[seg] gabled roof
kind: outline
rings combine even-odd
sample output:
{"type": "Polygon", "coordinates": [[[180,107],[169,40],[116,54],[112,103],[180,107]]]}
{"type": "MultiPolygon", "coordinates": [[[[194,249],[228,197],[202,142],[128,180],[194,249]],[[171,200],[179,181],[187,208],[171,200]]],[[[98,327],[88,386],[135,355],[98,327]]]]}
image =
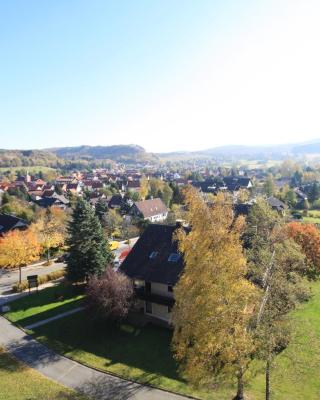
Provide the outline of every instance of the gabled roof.
{"type": "Polygon", "coordinates": [[[58,200],[52,197],[45,197],[38,200],[35,200],[35,202],[38,206],[46,208],[53,206],[57,201],[58,200]]]}
{"type": "Polygon", "coordinates": [[[8,232],[14,229],[23,229],[27,227],[28,225],[27,221],[24,220],[15,216],[8,214],[0,214],[0,234],[3,234],[8,232]]]}
{"type": "Polygon", "coordinates": [[[67,190],[73,190],[71,189],[77,190],[79,186],[79,183],[68,183],[67,186],[67,190]]]}
{"type": "Polygon", "coordinates": [[[108,204],[109,208],[120,207],[121,207],[125,204],[125,200],[124,199],[120,194],[117,194],[112,196],[108,204]]]}
{"type": "Polygon", "coordinates": [[[181,257],[175,262],[168,261],[169,256],[173,253],[177,253],[177,243],[173,241],[173,235],[177,227],[166,225],[150,224],[136,243],[121,265],[120,270],[133,279],[138,279],[150,282],[155,282],[174,286],[176,284],[183,269],[183,258],[181,257]],[[151,253],[156,253],[155,257],[150,258],[151,253]]]}
{"type": "Polygon", "coordinates": [[[284,210],[286,208],[286,204],[282,202],[282,201],[272,196],[268,198],[267,201],[270,207],[271,207],[278,210],[284,210]]]}
{"type": "Polygon", "coordinates": [[[140,181],[138,180],[134,180],[132,181],[128,181],[127,186],[128,189],[133,188],[131,189],[136,188],[140,188],[141,184],[140,186],[140,181]]]}
{"type": "Polygon", "coordinates": [[[137,202],[134,203],[137,208],[144,218],[148,218],[156,215],[163,214],[168,212],[168,209],[160,198],[157,198],[153,199],[145,200],[137,202]]]}

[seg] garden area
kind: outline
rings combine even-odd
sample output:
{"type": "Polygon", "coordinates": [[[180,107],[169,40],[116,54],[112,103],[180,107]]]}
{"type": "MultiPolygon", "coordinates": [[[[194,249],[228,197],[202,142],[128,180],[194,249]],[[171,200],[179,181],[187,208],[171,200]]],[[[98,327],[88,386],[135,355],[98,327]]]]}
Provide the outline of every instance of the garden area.
{"type": "MultiPolygon", "coordinates": [[[[92,367],[140,382],[203,399],[221,399],[230,400],[235,392],[235,387],[216,388],[209,392],[194,389],[179,377],[176,364],[170,351],[171,331],[166,329],[148,325],[144,327],[136,327],[125,322],[118,324],[110,322],[98,323],[89,318],[85,310],[39,327],[30,332],[34,337],[59,353],[92,367]]],[[[285,400],[293,398],[297,400],[316,400],[320,398],[320,382],[314,371],[320,364],[320,282],[312,283],[313,298],[292,313],[291,318],[296,333],[288,348],[277,357],[271,375],[274,392],[273,398],[277,400],[285,400]]],[[[79,306],[83,295],[72,292],[70,288],[61,285],[57,288],[48,288],[15,301],[6,317],[22,327],[35,322],[79,306]]],[[[257,363],[253,365],[250,372],[251,378],[246,391],[249,400],[259,400],[264,398],[264,376],[257,363]]]]}

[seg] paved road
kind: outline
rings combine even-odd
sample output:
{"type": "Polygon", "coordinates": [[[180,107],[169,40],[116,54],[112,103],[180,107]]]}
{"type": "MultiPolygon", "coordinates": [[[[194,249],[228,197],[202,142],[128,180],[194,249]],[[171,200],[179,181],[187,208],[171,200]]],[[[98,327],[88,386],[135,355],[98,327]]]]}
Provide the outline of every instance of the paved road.
{"type": "MultiPolygon", "coordinates": [[[[54,263],[50,266],[44,267],[42,263],[34,265],[29,266],[22,268],[22,279],[25,280],[28,275],[34,275],[36,274],[40,276],[47,274],[51,272],[59,270],[65,267],[65,263],[54,263]]],[[[13,284],[17,283],[19,279],[19,271],[17,270],[12,271],[8,270],[4,270],[0,269],[0,296],[7,292],[11,290],[13,284]]]]}
{"type": "Polygon", "coordinates": [[[42,374],[60,383],[65,386],[91,396],[96,400],[187,400],[182,396],[176,395],[160,390],[141,385],[115,377],[111,375],[94,370],[57,354],[38,342],[18,328],[13,325],[3,317],[0,317],[0,344],[19,359],[42,374]]]}

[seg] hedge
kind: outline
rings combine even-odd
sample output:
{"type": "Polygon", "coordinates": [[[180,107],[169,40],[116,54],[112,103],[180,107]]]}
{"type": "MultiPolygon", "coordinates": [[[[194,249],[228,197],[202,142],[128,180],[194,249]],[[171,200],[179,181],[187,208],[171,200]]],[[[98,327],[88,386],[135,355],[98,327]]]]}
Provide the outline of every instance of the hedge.
{"type": "MultiPolygon", "coordinates": [[[[65,273],[65,270],[61,269],[50,273],[45,275],[42,275],[38,277],[38,281],[39,285],[46,283],[50,281],[56,280],[62,277],[64,277],[65,273]]],[[[28,289],[28,282],[27,280],[23,280],[20,285],[19,283],[13,285],[12,288],[13,292],[21,292],[28,289]]]]}

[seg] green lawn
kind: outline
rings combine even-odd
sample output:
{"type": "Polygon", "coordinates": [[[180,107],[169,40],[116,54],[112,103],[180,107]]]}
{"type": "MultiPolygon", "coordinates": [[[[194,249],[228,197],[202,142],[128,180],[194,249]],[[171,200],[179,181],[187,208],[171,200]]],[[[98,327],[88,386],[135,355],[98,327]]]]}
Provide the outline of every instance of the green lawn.
{"type": "Polygon", "coordinates": [[[61,385],[56,383],[45,377],[21,363],[13,357],[0,349],[0,400],[81,400],[85,400],[85,397],[77,394],[61,385]]]}
{"type": "MultiPolygon", "coordinates": [[[[320,381],[319,377],[320,357],[320,282],[316,282],[311,285],[313,294],[311,300],[292,313],[292,322],[294,333],[290,344],[286,350],[277,357],[271,377],[271,381],[273,385],[272,400],[285,400],[289,399],[302,400],[316,400],[320,399],[320,381]]],[[[251,384],[251,392],[254,396],[254,399],[263,399],[261,393],[264,388],[264,376],[258,375],[251,384]]]]}
{"type": "Polygon", "coordinates": [[[34,337],[58,352],[88,365],[125,377],[141,382],[151,384],[155,386],[183,393],[200,396],[207,399],[230,400],[232,392],[226,390],[219,392],[219,396],[210,396],[196,391],[180,379],[177,373],[177,367],[172,357],[170,349],[171,333],[168,329],[151,326],[140,328],[124,323],[119,326],[112,324],[93,324],[83,311],[66,318],[34,329],[34,337]]]}
{"type": "MultiPolygon", "coordinates": [[[[32,333],[37,339],[46,344],[60,353],[91,366],[142,382],[147,382],[159,387],[207,399],[218,400],[231,400],[235,392],[233,388],[226,388],[206,393],[194,390],[177,375],[177,368],[170,351],[171,334],[169,330],[151,326],[139,328],[124,323],[120,327],[112,324],[94,324],[83,311],[68,317],[37,328],[32,333]]],[[[284,352],[277,357],[271,376],[273,400],[316,400],[320,399],[320,381],[318,372],[320,365],[320,282],[312,283],[314,297],[291,314],[295,333],[289,346],[284,352]]],[[[259,371],[246,388],[247,395],[249,400],[264,400],[264,375],[259,371]]],[[[25,314],[21,313],[19,323],[26,318],[29,311],[25,309],[25,314]]],[[[10,312],[9,317],[16,314],[10,312]]]]}
{"type": "Polygon", "coordinates": [[[309,210],[308,212],[308,216],[303,216],[303,211],[301,210],[292,210],[293,213],[298,213],[302,215],[302,218],[299,220],[298,221],[307,223],[320,224],[320,210],[309,210]]]}
{"type": "Polygon", "coordinates": [[[309,210],[308,212],[308,216],[304,217],[303,216],[303,221],[307,223],[309,223],[320,224],[320,210],[309,210]]]}
{"type": "Polygon", "coordinates": [[[23,327],[30,324],[40,321],[70,310],[80,305],[84,294],[78,292],[76,293],[71,291],[70,288],[62,285],[51,287],[41,290],[37,293],[34,291],[30,294],[15,301],[10,304],[11,311],[5,314],[8,319],[23,327]]]}

